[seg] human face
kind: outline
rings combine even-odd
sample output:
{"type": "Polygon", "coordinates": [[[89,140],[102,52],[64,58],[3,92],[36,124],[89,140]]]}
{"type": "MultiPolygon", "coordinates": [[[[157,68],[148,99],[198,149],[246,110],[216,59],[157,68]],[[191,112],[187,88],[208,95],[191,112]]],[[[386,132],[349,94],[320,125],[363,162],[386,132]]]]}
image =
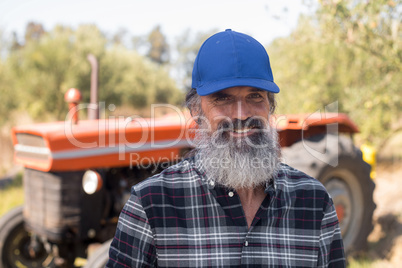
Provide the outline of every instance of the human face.
{"type": "MultiPolygon", "coordinates": [[[[256,88],[245,86],[239,86],[230,88],[205,96],[201,96],[201,108],[205,117],[203,120],[207,120],[210,126],[211,132],[215,132],[221,122],[230,120],[232,122],[237,119],[243,121],[250,118],[256,118],[261,120],[268,124],[269,112],[269,101],[267,92],[256,88]]],[[[235,138],[249,136],[255,133],[257,130],[247,125],[240,129],[236,129],[236,128],[229,132],[230,135],[235,138]]]]}
{"type": "Polygon", "coordinates": [[[250,87],[233,87],[201,98],[201,114],[198,121],[200,131],[195,131],[194,143],[197,150],[199,159],[205,169],[207,176],[225,187],[235,189],[253,189],[262,185],[276,174],[280,161],[280,150],[277,131],[268,123],[270,108],[267,92],[250,87]]]}

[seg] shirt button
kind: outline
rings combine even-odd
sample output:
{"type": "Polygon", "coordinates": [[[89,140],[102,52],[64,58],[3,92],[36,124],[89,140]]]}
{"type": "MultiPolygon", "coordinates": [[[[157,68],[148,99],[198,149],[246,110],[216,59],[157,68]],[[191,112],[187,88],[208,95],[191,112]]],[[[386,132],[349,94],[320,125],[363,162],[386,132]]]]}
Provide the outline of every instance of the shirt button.
{"type": "Polygon", "coordinates": [[[244,245],[247,247],[248,245],[248,241],[245,241],[244,245]]]}
{"type": "Polygon", "coordinates": [[[234,195],[235,194],[231,191],[228,193],[229,197],[233,197],[234,195]]]}
{"type": "Polygon", "coordinates": [[[214,181],[210,181],[210,185],[213,186],[215,185],[215,182],[214,181]]]}

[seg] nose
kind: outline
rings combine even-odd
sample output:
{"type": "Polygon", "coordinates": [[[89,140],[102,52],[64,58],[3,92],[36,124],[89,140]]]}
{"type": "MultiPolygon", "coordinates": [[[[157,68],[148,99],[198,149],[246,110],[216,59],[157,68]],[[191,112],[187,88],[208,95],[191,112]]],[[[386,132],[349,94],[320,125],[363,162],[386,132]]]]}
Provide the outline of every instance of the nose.
{"type": "Polygon", "coordinates": [[[235,119],[244,120],[250,117],[252,117],[252,108],[249,104],[242,100],[240,100],[232,104],[232,112],[231,110],[232,119],[235,119]]]}

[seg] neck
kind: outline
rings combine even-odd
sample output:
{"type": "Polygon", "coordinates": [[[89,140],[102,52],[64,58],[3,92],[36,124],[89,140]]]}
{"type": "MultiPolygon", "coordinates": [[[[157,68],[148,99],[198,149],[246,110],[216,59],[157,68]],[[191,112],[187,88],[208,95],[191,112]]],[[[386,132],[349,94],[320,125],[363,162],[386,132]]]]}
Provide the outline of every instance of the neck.
{"type": "Polygon", "coordinates": [[[259,187],[251,188],[245,188],[237,189],[236,191],[239,195],[241,197],[242,205],[244,201],[245,204],[251,204],[256,197],[263,196],[265,197],[266,193],[265,195],[264,187],[262,186],[257,186],[259,187]]]}
{"type": "Polygon", "coordinates": [[[245,215],[249,229],[255,216],[258,210],[266,196],[263,185],[258,187],[254,188],[247,188],[237,189],[237,192],[239,196],[245,215]]]}

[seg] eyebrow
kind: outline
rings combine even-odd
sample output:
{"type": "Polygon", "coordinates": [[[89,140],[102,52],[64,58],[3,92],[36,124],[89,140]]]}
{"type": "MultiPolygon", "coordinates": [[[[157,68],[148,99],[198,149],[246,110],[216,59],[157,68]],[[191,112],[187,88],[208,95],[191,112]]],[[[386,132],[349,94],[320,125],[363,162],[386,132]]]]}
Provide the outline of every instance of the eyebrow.
{"type": "Polygon", "coordinates": [[[220,97],[226,97],[230,96],[230,94],[224,93],[220,91],[217,92],[212,94],[211,97],[215,98],[220,97]]]}
{"type": "MultiPolygon", "coordinates": [[[[223,91],[220,91],[216,92],[212,94],[211,95],[212,98],[226,97],[230,97],[232,95],[222,92],[223,91]]],[[[253,92],[263,92],[265,91],[257,88],[252,88],[248,91],[253,92]]]]}
{"type": "Polygon", "coordinates": [[[252,92],[263,92],[264,90],[256,88],[253,88],[249,90],[252,92]]]}

